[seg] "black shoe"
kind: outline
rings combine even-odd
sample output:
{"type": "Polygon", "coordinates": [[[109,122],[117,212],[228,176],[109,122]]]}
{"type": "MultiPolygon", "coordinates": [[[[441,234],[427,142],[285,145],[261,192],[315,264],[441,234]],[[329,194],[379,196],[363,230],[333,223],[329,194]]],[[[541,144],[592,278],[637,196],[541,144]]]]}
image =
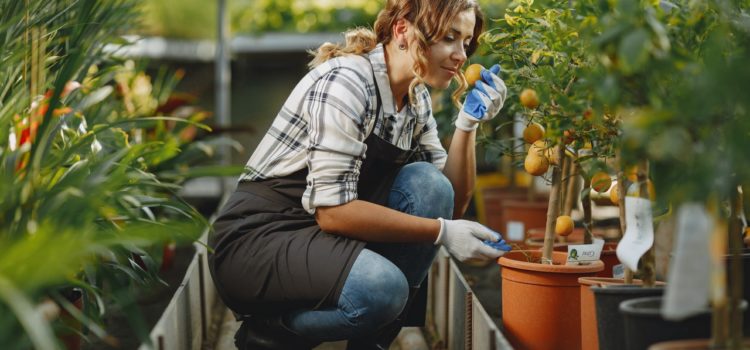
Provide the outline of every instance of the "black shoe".
{"type": "Polygon", "coordinates": [[[318,345],[320,343],[301,337],[284,326],[280,317],[267,318],[251,317],[242,319],[243,323],[235,335],[235,344],[239,350],[270,350],[274,349],[293,350],[308,350],[318,345]]]}

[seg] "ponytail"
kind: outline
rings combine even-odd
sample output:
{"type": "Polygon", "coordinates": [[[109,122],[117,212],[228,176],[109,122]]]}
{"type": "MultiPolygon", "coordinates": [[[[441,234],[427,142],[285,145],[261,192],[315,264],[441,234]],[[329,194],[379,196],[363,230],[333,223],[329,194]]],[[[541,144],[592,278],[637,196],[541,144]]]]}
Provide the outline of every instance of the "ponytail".
{"type": "Polygon", "coordinates": [[[344,33],[345,39],[345,46],[328,42],[324,43],[316,50],[308,51],[314,57],[308,65],[310,69],[314,68],[332,58],[351,54],[360,55],[368,53],[376,47],[377,43],[377,38],[374,32],[369,29],[360,27],[349,30],[344,33]]]}

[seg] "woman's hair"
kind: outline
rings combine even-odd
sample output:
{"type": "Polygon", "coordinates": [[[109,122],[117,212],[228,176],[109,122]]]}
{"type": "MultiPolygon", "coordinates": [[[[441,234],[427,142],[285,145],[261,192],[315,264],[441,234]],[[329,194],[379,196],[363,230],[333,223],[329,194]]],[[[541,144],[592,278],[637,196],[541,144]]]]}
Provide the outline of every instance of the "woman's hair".
{"type": "MultiPolygon", "coordinates": [[[[392,39],[392,28],[396,21],[403,18],[409,21],[414,27],[415,40],[416,46],[413,71],[416,78],[411,82],[409,90],[410,103],[414,103],[413,90],[419,84],[424,82],[423,78],[427,71],[427,55],[430,45],[446,36],[451,29],[451,24],[458,14],[464,11],[473,9],[476,16],[476,20],[473,32],[473,36],[466,51],[467,57],[472,55],[478,46],[478,38],[484,29],[484,16],[475,0],[388,0],[385,8],[380,11],[374,24],[374,30],[363,28],[356,28],[345,32],[345,45],[325,43],[311,53],[315,56],[309,64],[311,69],[332,58],[352,54],[360,55],[369,52],[379,43],[388,44],[392,39]]],[[[458,98],[468,88],[463,72],[459,70],[458,74],[454,78],[459,85],[452,95],[454,103],[458,106],[458,98]]]]}

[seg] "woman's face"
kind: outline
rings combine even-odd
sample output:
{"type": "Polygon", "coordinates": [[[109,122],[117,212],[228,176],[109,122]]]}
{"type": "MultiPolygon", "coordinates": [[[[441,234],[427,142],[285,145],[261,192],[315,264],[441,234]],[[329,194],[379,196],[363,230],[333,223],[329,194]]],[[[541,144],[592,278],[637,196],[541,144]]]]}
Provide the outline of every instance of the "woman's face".
{"type": "Polygon", "coordinates": [[[456,75],[467,59],[466,50],[472,38],[476,19],[473,9],[469,9],[458,14],[446,36],[440,39],[430,46],[427,57],[428,61],[427,73],[425,77],[425,82],[431,86],[440,89],[444,89],[448,87],[452,79],[456,75]]]}

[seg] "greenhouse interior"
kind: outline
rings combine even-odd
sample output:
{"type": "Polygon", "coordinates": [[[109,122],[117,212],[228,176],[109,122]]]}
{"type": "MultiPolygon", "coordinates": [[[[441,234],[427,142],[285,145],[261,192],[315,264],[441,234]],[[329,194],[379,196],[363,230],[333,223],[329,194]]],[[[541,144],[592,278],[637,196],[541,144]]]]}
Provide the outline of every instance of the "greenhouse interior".
{"type": "Polygon", "coordinates": [[[579,350],[750,349],[750,195],[750,84],[750,0],[72,0],[0,0],[0,130],[0,197],[0,349],[144,349],[489,350],[504,349],[579,350]]]}

